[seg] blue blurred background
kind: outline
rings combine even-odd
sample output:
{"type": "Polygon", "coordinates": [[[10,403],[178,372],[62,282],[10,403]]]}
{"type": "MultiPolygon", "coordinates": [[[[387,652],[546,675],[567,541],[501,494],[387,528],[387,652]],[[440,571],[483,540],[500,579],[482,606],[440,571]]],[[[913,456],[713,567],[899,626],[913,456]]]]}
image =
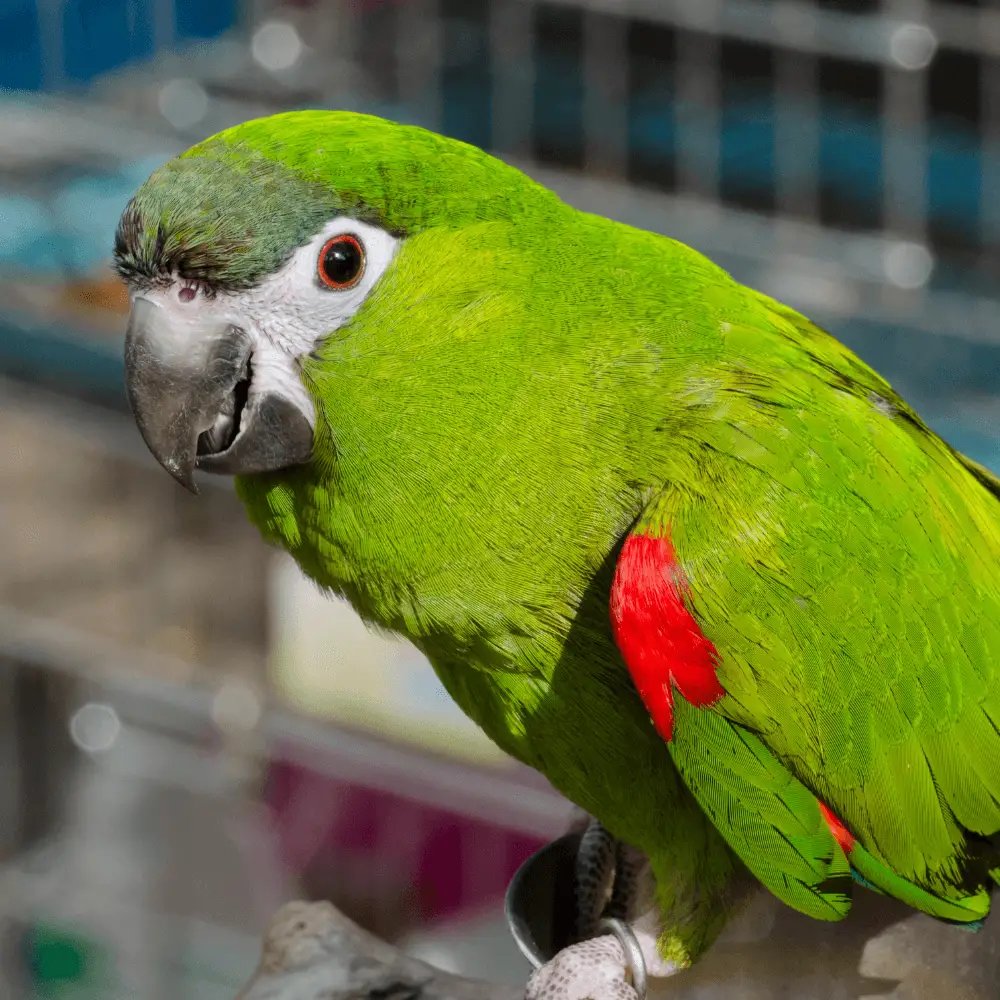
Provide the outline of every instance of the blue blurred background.
{"type": "Polygon", "coordinates": [[[296,107],[353,107],[424,125],[485,147],[521,166],[580,207],[663,232],[697,246],[746,282],[801,308],[878,367],[953,444],[1000,472],[1000,8],[987,0],[228,0],[0,0],[0,552],[0,995],[15,1000],[231,998],[254,965],[258,936],[273,908],[291,895],[331,898],[364,925],[443,966],[516,982],[526,975],[501,922],[502,888],[521,859],[564,826],[568,807],[539,779],[501,758],[460,718],[412,649],[367,636],[348,610],[319,600],[289,564],[259,543],[225,482],[208,482],[198,501],[171,486],[147,456],[125,410],[120,354],[127,301],[107,262],[115,223],[130,194],[153,168],[200,138],[244,119],[296,107]]]}

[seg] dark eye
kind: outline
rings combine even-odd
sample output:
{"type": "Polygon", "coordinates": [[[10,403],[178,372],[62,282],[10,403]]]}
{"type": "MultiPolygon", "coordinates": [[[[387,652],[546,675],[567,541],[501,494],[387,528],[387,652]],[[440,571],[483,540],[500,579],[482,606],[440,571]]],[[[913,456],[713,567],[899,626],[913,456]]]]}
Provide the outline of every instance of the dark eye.
{"type": "Polygon", "coordinates": [[[365,253],[361,243],[355,236],[344,234],[332,238],[325,243],[320,253],[318,261],[318,274],[321,281],[330,288],[340,290],[348,288],[356,284],[364,271],[365,253]]]}

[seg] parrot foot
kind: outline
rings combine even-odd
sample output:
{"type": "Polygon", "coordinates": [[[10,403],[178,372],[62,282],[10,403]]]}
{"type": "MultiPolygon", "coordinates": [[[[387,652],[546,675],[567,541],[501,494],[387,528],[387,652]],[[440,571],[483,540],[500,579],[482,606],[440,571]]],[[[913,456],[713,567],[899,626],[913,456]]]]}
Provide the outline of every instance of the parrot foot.
{"type": "Polygon", "coordinates": [[[646,853],[613,837],[599,821],[580,812],[569,830],[580,835],[575,854],[563,855],[574,892],[576,942],[563,948],[539,968],[538,963],[526,989],[525,1000],[646,1000],[647,976],[672,976],[679,968],[659,954],[658,941],[661,931],[659,912],[655,904],[653,878],[646,853]]]}
{"type": "Polygon", "coordinates": [[[526,987],[525,1000],[644,1000],[645,991],[644,965],[640,974],[641,980],[634,986],[628,982],[629,975],[624,947],[617,937],[608,935],[589,939],[563,949],[551,960],[534,972],[526,987]]]}
{"type": "Polygon", "coordinates": [[[641,851],[615,839],[596,819],[591,819],[584,830],[577,853],[574,876],[577,908],[576,921],[577,938],[582,941],[594,937],[602,918],[614,918],[628,922],[635,914],[641,893],[641,880],[648,867],[647,859],[641,851]]]}
{"type": "Polygon", "coordinates": [[[594,937],[607,904],[609,891],[613,893],[613,883],[615,879],[616,841],[598,820],[592,820],[583,832],[575,860],[574,880],[576,899],[576,935],[578,940],[583,941],[594,937]]]}
{"type": "Polygon", "coordinates": [[[648,911],[631,923],[612,918],[603,918],[598,927],[598,936],[566,947],[534,972],[527,986],[524,1000],[646,1000],[647,976],[668,977],[680,971],[678,966],[660,956],[657,946],[660,925],[656,909],[648,911]]]}

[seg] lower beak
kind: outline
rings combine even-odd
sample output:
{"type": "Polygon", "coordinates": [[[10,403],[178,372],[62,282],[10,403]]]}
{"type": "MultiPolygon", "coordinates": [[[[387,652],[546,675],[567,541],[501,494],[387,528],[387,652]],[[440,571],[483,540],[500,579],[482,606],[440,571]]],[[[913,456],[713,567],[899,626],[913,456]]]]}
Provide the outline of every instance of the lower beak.
{"type": "Polygon", "coordinates": [[[246,331],[230,324],[189,322],[182,326],[172,321],[166,310],[151,300],[138,295],[133,304],[125,338],[125,376],[128,399],[142,437],[157,461],[181,484],[196,494],[195,467],[222,474],[245,474],[273,471],[307,461],[312,450],[312,428],[306,416],[291,402],[273,393],[254,394],[252,380],[252,340],[246,331]]]}

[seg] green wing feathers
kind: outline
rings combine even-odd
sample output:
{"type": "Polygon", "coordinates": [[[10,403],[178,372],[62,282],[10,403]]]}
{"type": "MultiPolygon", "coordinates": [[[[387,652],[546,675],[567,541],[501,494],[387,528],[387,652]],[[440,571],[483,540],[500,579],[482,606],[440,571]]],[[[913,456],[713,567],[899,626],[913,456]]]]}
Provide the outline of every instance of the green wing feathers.
{"type": "Polygon", "coordinates": [[[675,736],[669,745],[679,771],[718,830],[761,882],[783,901],[814,918],[839,921],[850,910],[851,880],[849,862],[821,815],[814,795],[784,767],[756,736],[715,713],[697,708],[677,699],[675,736]]]}
{"type": "Polygon", "coordinates": [[[990,908],[984,885],[1000,866],[995,849],[982,841],[1000,832],[1000,522],[1000,481],[938,439],[881,378],[836,342],[786,308],[754,296],[750,321],[731,319],[725,363],[700,385],[695,419],[676,425],[685,438],[675,473],[644,514],[632,535],[667,539],[677,558],[672,577],[683,579],[685,605],[715,652],[716,680],[725,694],[710,703],[686,700],[672,673],[664,679],[676,691],[671,753],[692,792],[745,863],[783,900],[811,915],[842,916],[850,901],[836,879],[851,865],[861,880],[941,919],[979,921],[990,908]],[[819,819],[819,802],[826,803],[853,838],[847,858],[819,819]]]}

